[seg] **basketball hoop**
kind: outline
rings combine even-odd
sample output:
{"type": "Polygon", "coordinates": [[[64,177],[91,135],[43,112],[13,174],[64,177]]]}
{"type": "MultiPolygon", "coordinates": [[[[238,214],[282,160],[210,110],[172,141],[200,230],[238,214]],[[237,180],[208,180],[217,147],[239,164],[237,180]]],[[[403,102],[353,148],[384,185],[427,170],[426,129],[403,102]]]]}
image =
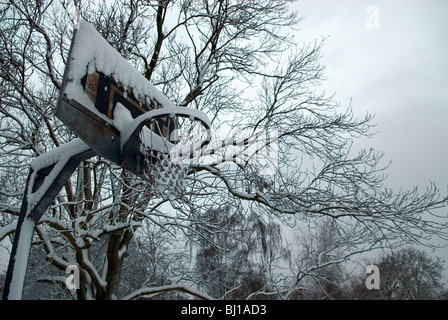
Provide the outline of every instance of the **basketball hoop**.
{"type": "MultiPolygon", "coordinates": [[[[201,151],[210,141],[210,122],[206,114],[198,110],[182,107],[171,107],[150,111],[128,122],[121,132],[122,146],[122,166],[126,167],[127,163],[142,163],[134,172],[149,182],[153,193],[171,200],[184,194],[185,180],[191,163],[201,155],[201,151]],[[169,140],[155,133],[162,130],[158,127],[162,117],[166,123],[168,117],[168,123],[173,123],[176,129],[172,131],[169,140]]],[[[126,111],[123,106],[117,105],[116,113],[123,117],[126,111]]]]}

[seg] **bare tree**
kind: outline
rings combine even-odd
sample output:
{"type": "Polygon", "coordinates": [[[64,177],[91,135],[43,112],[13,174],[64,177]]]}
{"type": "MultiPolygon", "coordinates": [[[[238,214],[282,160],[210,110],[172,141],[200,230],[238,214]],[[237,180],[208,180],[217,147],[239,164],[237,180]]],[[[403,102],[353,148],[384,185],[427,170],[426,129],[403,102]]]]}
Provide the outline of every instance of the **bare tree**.
{"type": "MultiPolygon", "coordinates": [[[[330,96],[318,92],[318,85],[323,79],[323,66],[318,63],[323,40],[301,45],[292,36],[301,20],[298,15],[290,10],[286,1],[199,0],[117,1],[112,4],[75,1],[83,19],[92,23],[110,44],[178,105],[204,110],[211,117],[218,141],[213,142],[203,161],[191,164],[185,194],[172,202],[150,195],[146,183],[99,157],[85,161],[67,183],[37,227],[38,243],[43,246],[48,261],[61,270],[72,264],[79,266],[81,273],[81,289],[77,291],[77,299],[94,299],[133,298],[177,290],[204,298],[209,297],[197,291],[197,284],[188,277],[179,277],[174,285],[145,286],[134,292],[120,292],[120,280],[129,246],[144,223],[152,223],[173,237],[210,230],[210,221],[200,219],[209,209],[226,206],[237,207],[263,217],[268,215],[280,223],[297,224],[325,216],[355,227],[357,246],[381,246],[398,241],[423,241],[433,236],[447,237],[447,224],[432,212],[446,206],[448,202],[432,184],[423,194],[415,190],[394,193],[383,186],[385,166],[381,165],[382,154],[371,150],[351,151],[352,139],[372,134],[372,116],[356,119],[350,105],[344,109],[330,96]],[[276,144],[278,148],[275,170],[262,175],[262,167],[247,150],[248,146],[267,133],[270,137],[264,145],[276,144]],[[93,254],[100,243],[106,246],[105,260],[93,254]],[[313,160],[313,169],[303,164],[313,160]]],[[[36,1],[2,1],[0,8],[0,71],[1,79],[0,106],[1,198],[2,226],[0,240],[15,233],[14,219],[18,214],[28,167],[33,158],[75,138],[53,115],[71,36],[69,12],[72,4],[66,0],[36,1]]]]}
{"type": "Polygon", "coordinates": [[[300,235],[297,255],[294,268],[296,276],[295,284],[289,294],[293,296],[299,294],[301,299],[332,299],[342,299],[344,289],[343,287],[349,273],[345,268],[345,264],[353,252],[351,248],[355,243],[355,239],[348,237],[332,218],[326,217],[320,221],[318,220],[316,226],[310,226],[309,230],[300,235]]]}
{"type": "Polygon", "coordinates": [[[274,223],[266,223],[256,215],[245,216],[237,209],[226,207],[208,211],[202,218],[210,223],[205,230],[194,230],[198,232],[191,238],[196,242],[195,250],[196,254],[195,267],[197,277],[195,281],[211,296],[221,299],[255,299],[260,298],[265,299],[273,297],[277,292],[270,287],[272,283],[269,278],[268,263],[270,256],[283,253],[285,256],[285,250],[282,246],[280,227],[274,223]]]}

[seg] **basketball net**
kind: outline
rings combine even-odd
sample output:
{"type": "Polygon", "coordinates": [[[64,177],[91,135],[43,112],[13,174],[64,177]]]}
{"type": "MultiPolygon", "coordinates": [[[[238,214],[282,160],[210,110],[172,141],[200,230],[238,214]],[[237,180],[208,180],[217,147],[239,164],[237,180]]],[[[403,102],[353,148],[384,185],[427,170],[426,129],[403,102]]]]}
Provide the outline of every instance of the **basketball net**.
{"type": "MultiPolygon", "coordinates": [[[[177,116],[173,115],[171,120],[176,122],[177,129],[172,132],[170,137],[170,141],[163,139],[165,145],[156,147],[152,140],[155,133],[150,130],[141,130],[139,134],[140,150],[145,157],[144,162],[143,174],[150,184],[153,193],[165,199],[173,200],[183,196],[185,192],[185,180],[189,170],[192,161],[198,154],[203,145],[203,140],[206,135],[206,128],[198,121],[193,117],[177,116]],[[150,138],[144,136],[149,134],[150,138]]],[[[150,129],[161,132],[158,127],[158,122],[155,117],[149,124],[150,129]]]]}

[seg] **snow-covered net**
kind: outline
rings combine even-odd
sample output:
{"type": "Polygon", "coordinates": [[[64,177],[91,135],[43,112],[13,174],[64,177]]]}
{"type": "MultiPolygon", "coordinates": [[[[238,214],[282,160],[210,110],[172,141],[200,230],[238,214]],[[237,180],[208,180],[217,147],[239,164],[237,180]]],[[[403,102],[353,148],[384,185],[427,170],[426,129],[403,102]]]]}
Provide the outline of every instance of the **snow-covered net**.
{"type": "Polygon", "coordinates": [[[188,173],[190,167],[201,155],[201,151],[205,141],[207,143],[210,137],[209,129],[200,121],[192,115],[188,116],[184,114],[173,114],[170,116],[176,123],[176,129],[170,134],[170,142],[154,133],[159,131],[157,117],[153,118],[148,124],[139,134],[140,151],[145,157],[143,172],[146,178],[150,182],[153,193],[172,200],[182,196],[185,191],[185,179],[188,173]]]}
{"type": "Polygon", "coordinates": [[[185,178],[189,170],[189,166],[187,163],[173,162],[169,153],[158,152],[141,145],[141,150],[145,157],[145,164],[144,173],[149,181],[151,182],[153,192],[163,197],[172,200],[183,195],[185,190],[185,178]]]}

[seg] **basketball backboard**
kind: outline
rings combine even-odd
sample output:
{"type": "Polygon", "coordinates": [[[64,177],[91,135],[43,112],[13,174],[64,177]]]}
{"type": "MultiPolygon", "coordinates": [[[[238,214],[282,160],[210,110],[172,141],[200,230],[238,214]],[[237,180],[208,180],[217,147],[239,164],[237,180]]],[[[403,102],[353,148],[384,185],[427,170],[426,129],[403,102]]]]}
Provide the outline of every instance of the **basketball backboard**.
{"type": "MultiPolygon", "coordinates": [[[[166,107],[174,107],[173,103],[155,87],[114,49],[107,42],[90,23],[81,20],[79,28],[75,30],[65,71],[56,111],[57,117],[98,154],[138,174],[141,167],[140,159],[127,159],[124,163],[121,151],[120,132],[117,128],[114,113],[118,103],[123,106],[130,112],[133,119],[147,112],[166,107]]],[[[157,125],[153,124],[151,130],[160,136],[168,140],[176,125],[174,117],[157,117],[157,125]]]]}

